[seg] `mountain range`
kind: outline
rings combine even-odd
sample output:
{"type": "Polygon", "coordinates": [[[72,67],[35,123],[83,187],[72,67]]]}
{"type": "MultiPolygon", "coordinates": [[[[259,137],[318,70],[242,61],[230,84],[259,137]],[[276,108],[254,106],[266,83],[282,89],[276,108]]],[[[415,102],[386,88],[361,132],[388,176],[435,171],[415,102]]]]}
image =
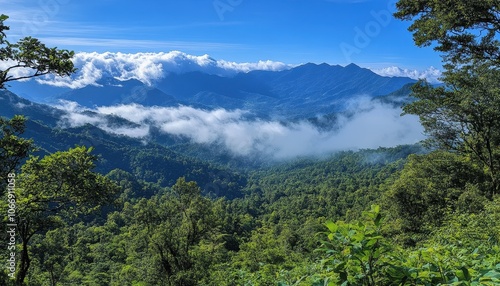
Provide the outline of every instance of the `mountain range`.
{"type": "MultiPolygon", "coordinates": [[[[251,166],[271,159],[324,154],[337,150],[385,147],[417,142],[420,137],[420,127],[416,119],[399,117],[401,104],[409,99],[410,86],[417,81],[404,77],[385,77],[353,64],[344,67],[336,65],[320,64],[306,64],[294,68],[277,71],[252,71],[223,76],[196,71],[180,73],[169,73],[152,84],[144,83],[136,79],[120,80],[110,77],[103,77],[95,83],[76,89],[46,85],[33,80],[25,82],[15,82],[6,90],[0,91],[0,116],[11,117],[16,114],[26,115],[30,119],[27,137],[33,137],[45,152],[67,149],[77,144],[98,145],[97,152],[110,163],[118,156],[114,149],[138,150],[153,143],[154,154],[174,152],[179,160],[185,161],[189,158],[225,165],[251,166]]],[[[119,168],[129,170],[127,163],[119,168]]]]}
{"type": "Polygon", "coordinates": [[[186,105],[210,110],[220,108],[230,110],[241,109],[260,117],[278,116],[282,118],[305,118],[344,110],[347,101],[358,96],[366,96],[374,98],[395,92],[405,85],[416,81],[406,77],[383,77],[368,69],[352,64],[345,66],[309,63],[289,69],[278,71],[253,71],[224,76],[195,71],[182,73],[167,73],[161,78],[150,84],[144,83],[136,79],[131,79],[122,81],[111,77],[104,77],[92,84],[78,89],[51,86],[32,81],[13,84],[10,89],[20,95],[38,102],[54,104],[61,100],[73,101],[84,107],[93,108],[97,106],[106,106],[135,103],[145,106],[171,106],[186,105]]]}

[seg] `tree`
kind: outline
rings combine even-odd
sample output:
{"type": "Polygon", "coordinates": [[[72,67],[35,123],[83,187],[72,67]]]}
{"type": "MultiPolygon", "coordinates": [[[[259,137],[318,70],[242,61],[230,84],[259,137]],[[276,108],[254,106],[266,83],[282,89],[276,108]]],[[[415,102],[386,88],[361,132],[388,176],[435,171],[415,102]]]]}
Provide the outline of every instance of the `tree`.
{"type": "Polygon", "coordinates": [[[96,156],[91,154],[92,148],[78,147],[66,151],[54,153],[43,158],[32,157],[22,166],[22,172],[19,177],[19,186],[17,193],[17,200],[18,230],[22,245],[20,264],[17,276],[17,284],[22,286],[30,265],[30,254],[29,247],[30,239],[37,233],[42,234],[62,224],[64,220],[95,210],[104,204],[109,203],[117,192],[118,188],[115,184],[105,177],[92,171],[95,166],[96,156]]]}
{"type": "Polygon", "coordinates": [[[0,71],[0,88],[4,88],[6,82],[37,77],[49,74],[56,74],[62,76],[68,76],[76,70],[71,59],[74,55],[74,51],[63,50],[47,47],[36,38],[28,37],[23,38],[16,43],[11,43],[7,41],[5,31],[9,31],[9,27],[4,25],[4,21],[9,17],[1,13],[0,18],[0,61],[6,61],[10,66],[0,71]]]}
{"type": "Polygon", "coordinates": [[[222,237],[220,231],[220,219],[218,215],[222,211],[219,204],[201,195],[201,190],[195,182],[186,182],[184,178],[179,178],[169,193],[154,196],[150,200],[142,199],[134,206],[136,223],[142,229],[146,228],[147,234],[145,238],[148,242],[150,250],[158,268],[158,279],[163,280],[165,285],[198,285],[200,280],[207,275],[207,269],[218,254],[223,248],[222,237]]]}
{"type": "MultiPolygon", "coordinates": [[[[388,205],[392,208],[391,215],[401,221],[401,230],[410,236],[404,243],[412,245],[423,236],[427,235],[436,227],[441,225],[447,214],[456,210],[461,199],[470,199],[470,192],[479,191],[485,179],[481,169],[474,165],[468,159],[449,152],[437,151],[424,155],[411,155],[398,177],[391,186],[387,194],[388,205]]],[[[476,203],[468,201],[471,205],[476,203]]]]}
{"type": "MultiPolygon", "coordinates": [[[[6,32],[11,28],[3,23],[10,17],[0,13],[0,61],[5,62],[6,68],[0,70],[0,89],[4,89],[6,82],[31,78],[49,74],[56,74],[62,76],[68,76],[76,70],[71,59],[75,53],[67,50],[60,50],[56,48],[49,48],[35,38],[30,37],[26,37],[20,40],[16,43],[10,43],[6,38],[6,32]]],[[[15,116],[11,120],[0,118],[0,194],[3,193],[6,176],[18,167],[22,160],[27,157],[29,153],[33,148],[32,141],[21,138],[20,135],[24,132],[26,119],[21,116],[15,116]]]]}
{"type": "Polygon", "coordinates": [[[25,132],[25,124],[26,118],[19,115],[10,119],[0,118],[0,194],[2,194],[5,190],[5,184],[7,181],[7,175],[15,170],[19,165],[23,159],[25,159],[33,148],[33,144],[32,140],[22,138],[19,136],[25,132]]]}
{"type": "Polygon", "coordinates": [[[413,34],[414,41],[419,46],[428,46],[437,41],[436,50],[445,53],[445,59],[453,64],[468,63],[473,59],[493,61],[496,65],[500,64],[500,43],[497,36],[500,32],[500,2],[496,0],[483,0],[479,1],[461,0],[399,0],[396,5],[398,11],[394,14],[396,18],[413,22],[409,29],[413,34]]]}
{"type": "Polygon", "coordinates": [[[490,197],[494,194],[500,192],[500,111],[498,107],[500,103],[500,42],[498,38],[500,27],[500,2],[496,0],[470,1],[466,0],[424,0],[420,1],[400,0],[397,4],[398,11],[394,14],[397,18],[405,20],[414,20],[409,30],[413,32],[414,40],[418,46],[427,46],[437,41],[435,49],[444,53],[446,71],[441,79],[445,85],[436,88],[422,81],[413,87],[413,94],[418,100],[403,107],[406,114],[418,114],[427,134],[431,137],[427,142],[443,150],[455,152],[461,155],[468,157],[483,168],[485,173],[490,177],[491,187],[490,197]]]}
{"type": "Polygon", "coordinates": [[[413,86],[413,94],[418,100],[405,106],[404,109],[405,113],[418,115],[426,133],[430,136],[427,142],[444,150],[451,151],[469,157],[483,168],[485,173],[489,176],[491,183],[491,195],[500,192],[500,109],[500,70],[487,63],[476,63],[476,64],[448,70],[443,79],[447,85],[435,88],[425,82],[413,86]]]}

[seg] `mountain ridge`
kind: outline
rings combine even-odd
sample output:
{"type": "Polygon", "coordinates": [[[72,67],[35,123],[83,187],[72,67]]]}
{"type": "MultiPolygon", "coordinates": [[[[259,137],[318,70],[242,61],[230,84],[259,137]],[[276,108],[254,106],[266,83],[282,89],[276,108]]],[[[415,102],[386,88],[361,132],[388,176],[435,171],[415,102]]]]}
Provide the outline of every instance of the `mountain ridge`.
{"type": "MultiPolygon", "coordinates": [[[[147,106],[169,106],[188,105],[206,109],[224,108],[230,110],[240,109],[249,111],[257,116],[308,117],[318,114],[326,114],[342,110],[346,102],[360,95],[372,97],[382,96],[396,91],[405,85],[417,81],[406,77],[383,77],[368,69],[351,64],[344,67],[337,65],[307,63],[293,68],[277,71],[264,71],[256,70],[244,73],[238,73],[233,76],[223,76],[196,71],[181,73],[166,73],[164,77],[149,85],[136,79],[120,80],[113,78],[101,78],[96,84],[77,89],[54,88],[54,92],[60,92],[46,99],[51,105],[62,99],[76,102],[82,106],[91,108],[95,107],[135,103],[147,106]]],[[[37,86],[32,82],[30,88],[37,86]]]]}

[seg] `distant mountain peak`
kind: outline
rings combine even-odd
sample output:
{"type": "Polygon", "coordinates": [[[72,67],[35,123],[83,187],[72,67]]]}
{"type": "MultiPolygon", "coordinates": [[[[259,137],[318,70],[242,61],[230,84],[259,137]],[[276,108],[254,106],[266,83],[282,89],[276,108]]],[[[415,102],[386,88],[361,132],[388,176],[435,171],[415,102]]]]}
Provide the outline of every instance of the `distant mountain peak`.
{"type": "Polygon", "coordinates": [[[353,63],[351,63],[347,65],[343,68],[354,68],[361,69],[361,67],[353,63]]]}

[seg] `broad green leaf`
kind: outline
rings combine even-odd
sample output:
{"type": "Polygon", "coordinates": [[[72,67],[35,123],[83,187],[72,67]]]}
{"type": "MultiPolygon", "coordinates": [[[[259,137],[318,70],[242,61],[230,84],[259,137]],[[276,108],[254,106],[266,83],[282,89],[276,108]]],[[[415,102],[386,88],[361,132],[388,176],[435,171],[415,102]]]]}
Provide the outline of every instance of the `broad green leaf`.
{"type": "Polygon", "coordinates": [[[338,225],[332,221],[328,221],[323,224],[333,233],[337,231],[338,227],[338,225]]]}

